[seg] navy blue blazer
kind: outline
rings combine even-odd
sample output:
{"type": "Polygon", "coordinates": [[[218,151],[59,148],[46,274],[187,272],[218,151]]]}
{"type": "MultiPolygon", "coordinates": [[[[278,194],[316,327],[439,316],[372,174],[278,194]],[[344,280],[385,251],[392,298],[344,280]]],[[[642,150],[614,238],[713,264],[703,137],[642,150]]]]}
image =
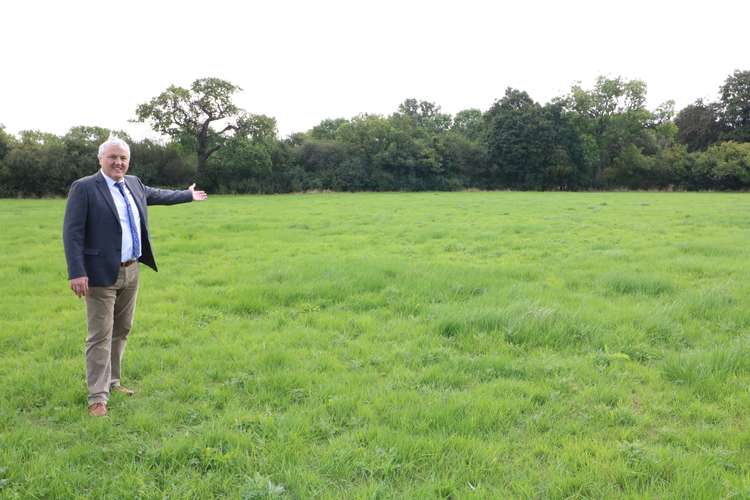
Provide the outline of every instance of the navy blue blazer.
{"type": "MultiPolygon", "coordinates": [[[[99,171],[95,174],[79,179],[72,184],[68,196],[63,227],[63,240],[68,270],[69,279],[87,276],[89,280],[89,286],[110,286],[116,282],[121,261],[122,229],[115,204],[103,174],[99,171]]],[[[125,175],[125,182],[133,197],[140,215],[141,227],[141,256],[138,260],[157,271],[157,267],[149,236],[147,206],[152,205],[170,205],[192,201],[192,194],[190,190],[178,191],[157,189],[146,186],[137,176],[125,175]]]]}

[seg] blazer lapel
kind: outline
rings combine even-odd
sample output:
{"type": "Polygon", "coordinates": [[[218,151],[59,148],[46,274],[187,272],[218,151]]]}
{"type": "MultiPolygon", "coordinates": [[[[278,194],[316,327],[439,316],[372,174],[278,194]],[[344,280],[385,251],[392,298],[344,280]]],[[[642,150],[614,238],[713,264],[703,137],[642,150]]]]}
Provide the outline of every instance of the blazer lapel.
{"type": "Polygon", "coordinates": [[[119,224],[120,219],[110,190],[108,186],[106,181],[100,171],[96,179],[96,184],[113,215],[119,224]]]}
{"type": "Polygon", "coordinates": [[[142,204],[140,193],[140,191],[136,192],[133,188],[133,183],[128,182],[127,176],[124,180],[129,190],[132,195],[136,205],[139,212],[140,217],[141,221],[143,221],[145,226],[145,210],[142,204]]]}

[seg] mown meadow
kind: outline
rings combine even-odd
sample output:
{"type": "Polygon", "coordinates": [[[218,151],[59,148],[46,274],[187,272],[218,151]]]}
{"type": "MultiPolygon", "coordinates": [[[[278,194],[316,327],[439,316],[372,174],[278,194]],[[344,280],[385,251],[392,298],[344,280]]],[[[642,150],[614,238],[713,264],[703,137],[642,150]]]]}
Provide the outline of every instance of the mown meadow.
{"type": "Polygon", "coordinates": [[[123,383],[139,391],[133,398],[114,394],[108,418],[87,416],[83,346],[85,335],[84,304],[69,291],[61,240],[64,200],[0,200],[0,487],[0,498],[746,498],[750,493],[750,202],[747,194],[679,193],[556,193],[466,192],[296,195],[213,197],[204,202],[149,210],[160,273],[143,268],[136,320],[125,358],[123,383]]]}

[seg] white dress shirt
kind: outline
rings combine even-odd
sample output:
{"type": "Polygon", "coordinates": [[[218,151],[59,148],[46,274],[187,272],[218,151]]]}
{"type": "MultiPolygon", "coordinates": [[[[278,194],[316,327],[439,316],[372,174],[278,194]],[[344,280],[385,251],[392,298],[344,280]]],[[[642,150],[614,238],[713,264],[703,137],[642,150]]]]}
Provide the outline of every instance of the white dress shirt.
{"type": "MultiPolygon", "coordinates": [[[[106,181],[118,212],[119,219],[122,230],[121,257],[121,261],[125,262],[129,260],[133,254],[133,244],[125,201],[118,187],[115,185],[116,181],[108,176],[100,170],[106,181]]],[[[135,221],[139,242],[142,242],[140,215],[135,201],[126,184],[122,181],[125,192],[128,198],[135,221]]],[[[134,255],[141,256],[141,248],[137,248],[134,255]]]]}

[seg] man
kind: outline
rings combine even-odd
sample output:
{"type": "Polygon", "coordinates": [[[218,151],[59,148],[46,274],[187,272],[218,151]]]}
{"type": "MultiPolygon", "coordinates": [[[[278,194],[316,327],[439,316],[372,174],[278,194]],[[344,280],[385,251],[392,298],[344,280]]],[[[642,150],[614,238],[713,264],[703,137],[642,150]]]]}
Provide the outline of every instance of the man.
{"type": "Polygon", "coordinates": [[[111,137],[99,147],[98,158],[101,170],[95,174],[75,181],[70,187],[64,220],[63,239],[67,263],[70,288],[79,297],[85,297],[87,316],[86,362],[89,412],[91,416],[106,416],[109,393],[113,391],[131,395],[135,392],[121,385],[121,362],[134,315],[139,277],[139,261],[157,270],[149,235],[147,205],[165,205],[206,200],[206,192],[195,190],[195,183],[184,191],[161,190],[145,186],[137,176],[125,175],[129,166],[130,154],[129,145],[120,139],[111,137]]]}

